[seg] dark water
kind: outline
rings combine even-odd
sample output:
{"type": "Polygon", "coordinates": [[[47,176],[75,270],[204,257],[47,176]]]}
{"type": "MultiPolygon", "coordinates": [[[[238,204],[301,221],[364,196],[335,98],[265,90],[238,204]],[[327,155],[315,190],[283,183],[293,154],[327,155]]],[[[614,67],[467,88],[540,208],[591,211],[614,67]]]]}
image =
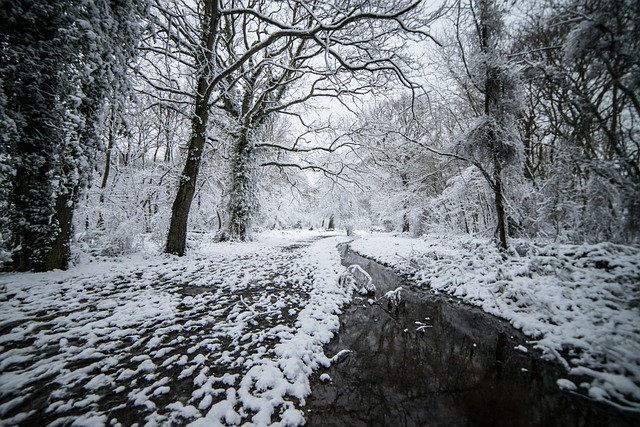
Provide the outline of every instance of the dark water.
{"type": "Polygon", "coordinates": [[[348,348],[351,353],[327,370],[320,370],[312,380],[312,393],[307,401],[306,420],[310,426],[640,426],[640,414],[624,412],[558,389],[556,379],[566,376],[558,365],[541,361],[527,343],[525,337],[505,322],[488,315],[477,309],[417,290],[410,290],[393,271],[347,251],[342,260],[345,265],[358,264],[371,274],[378,289],[376,299],[387,291],[403,285],[403,302],[398,308],[388,307],[387,302],[371,305],[364,300],[354,303],[341,317],[340,332],[328,346],[326,353],[331,355],[348,348]],[[319,375],[326,372],[332,377],[330,382],[319,381],[319,375]],[[514,349],[518,344],[530,348],[528,353],[514,349]]]}

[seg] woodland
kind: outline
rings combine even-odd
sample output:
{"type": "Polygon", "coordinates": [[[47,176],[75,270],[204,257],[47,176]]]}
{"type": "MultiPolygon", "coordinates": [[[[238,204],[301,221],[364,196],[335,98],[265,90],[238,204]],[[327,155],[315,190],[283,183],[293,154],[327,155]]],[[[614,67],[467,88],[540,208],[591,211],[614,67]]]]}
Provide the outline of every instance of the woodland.
{"type": "Polygon", "coordinates": [[[295,228],[367,229],[421,235],[435,233],[491,237],[504,250],[514,237],[575,244],[603,242],[638,244],[640,226],[640,8],[636,0],[442,0],[143,0],[139,1],[77,0],[5,1],[0,6],[0,260],[6,271],[67,269],[79,251],[105,256],[127,255],[150,241],[169,254],[182,256],[189,250],[189,235],[214,231],[218,240],[246,240],[259,230],[295,228]]]}
{"type": "Polygon", "coordinates": [[[118,426],[485,425],[638,426],[640,417],[640,1],[629,0],[0,0],[0,426],[118,426]]]}

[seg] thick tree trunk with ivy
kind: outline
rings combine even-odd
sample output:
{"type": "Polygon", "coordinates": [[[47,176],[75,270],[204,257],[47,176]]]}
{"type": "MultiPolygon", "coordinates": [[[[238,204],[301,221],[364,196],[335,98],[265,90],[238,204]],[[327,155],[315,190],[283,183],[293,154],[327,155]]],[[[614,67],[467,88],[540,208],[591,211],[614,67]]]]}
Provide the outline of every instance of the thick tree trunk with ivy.
{"type": "Polygon", "coordinates": [[[0,18],[4,31],[0,31],[0,42],[3,46],[3,59],[0,64],[2,91],[6,94],[5,115],[14,125],[14,135],[0,146],[3,163],[2,173],[13,169],[6,179],[10,186],[8,210],[10,237],[8,251],[12,256],[12,268],[21,271],[32,270],[45,271],[45,258],[57,233],[54,217],[54,196],[57,189],[52,178],[59,176],[56,157],[64,143],[64,130],[59,123],[63,118],[61,102],[58,98],[67,87],[64,80],[64,61],[70,58],[64,50],[59,30],[69,24],[67,20],[48,7],[22,5],[12,10],[0,9],[0,18]],[[36,30],[27,25],[28,19],[35,16],[43,21],[36,30]]]}
{"type": "Polygon", "coordinates": [[[70,257],[70,244],[72,236],[73,226],[73,216],[75,204],[75,195],[77,191],[75,189],[73,194],[61,194],[56,198],[55,207],[55,220],[58,230],[57,234],[51,245],[51,249],[47,252],[45,260],[44,270],[61,269],[67,269],[70,257]]]}
{"type": "MultiPolygon", "coordinates": [[[[10,218],[11,242],[13,248],[12,255],[13,270],[26,271],[30,270],[43,271],[45,255],[50,246],[52,237],[55,233],[55,229],[50,224],[49,218],[54,214],[49,203],[51,188],[47,175],[49,171],[46,162],[37,167],[35,159],[31,161],[30,156],[24,155],[23,160],[24,164],[17,168],[12,193],[12,206],[10,218]]],[[[34,149],[32,156],[36,154],[34,149]]]]}
{"type": "Polygon", "coordinates": [[[255,150],[246,130],[243,129],[237,139],[235,146],[232,170],[232,178],[229,204],[228,209],[229,218],[226,233],[223,238],[234,240],[248,240],[251,236],[251,226],[252,220],[257,212],[259,203],[258,200],[256,177],[255,150]]]}
{"type": "Polygon", "coordinates": [[[36,2],[5,2],[0,5],[0,44],[2,51],[0,66],[0,156],[3,160],[0,181],[9,189],[1,192],[0,206],[5,207],[8,240],[3,237],[4,250],[11,255],[12,269],[42,271],[67,268],[69,261],[69,247],[72,234],[74,208],[78,192],[88,185],[100,141],[106,99],[115,104],[127,97],[127,66],[135,56],[141,15],[145,13],[145,2],[121,2],[48,0],[36,2]],[[7,123],[10,135],[4,131],[7,123]]]}

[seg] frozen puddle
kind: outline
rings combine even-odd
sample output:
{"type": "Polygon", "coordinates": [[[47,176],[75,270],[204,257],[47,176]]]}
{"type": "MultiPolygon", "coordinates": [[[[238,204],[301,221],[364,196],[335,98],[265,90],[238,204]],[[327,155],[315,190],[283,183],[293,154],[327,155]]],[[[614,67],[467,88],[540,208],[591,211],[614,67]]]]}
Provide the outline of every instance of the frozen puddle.
{"type": "MultiPolygon", "coordinates": [[[[561,367],[540,360],[527,344],[525,337],[507,323],[474,308],[428,294],[410,290],[404,284],[401,305],[397,308],[389,307],[385,300],[372,305],[365,299],[356,298],[341,318],[340,332],[326,348],[326,354],[333,355],[347,348],[351,351],[327,370],[321,369],[315,374],[305,414],[308,426],[465,426],[473,425],[514,426],[527,425],[640,426],[640,414],[621,411],[613,407],[596,403],[574,393],[560,390],[557,381],[565,375],[561,367]]],[[[403,285],[401,279],[390,270],[348,251],[342,260],[345,265],[358,264],[371,274],[377,287],[376,299],[388,291],[403,285]]],[[[559,385],[572,385],[567,381],[561,380],[559,385]]]]}

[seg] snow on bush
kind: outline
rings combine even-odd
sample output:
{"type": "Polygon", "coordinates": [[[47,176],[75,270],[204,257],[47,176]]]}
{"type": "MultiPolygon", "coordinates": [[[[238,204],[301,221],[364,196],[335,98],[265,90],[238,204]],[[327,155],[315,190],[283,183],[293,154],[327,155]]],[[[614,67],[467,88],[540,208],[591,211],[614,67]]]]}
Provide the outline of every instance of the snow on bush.
{"type": "Polygon", "coordinates": [[[354,264],[349,266],[346,273],[345,273],[339,277],[339,283],[344,289],[348,290],[353,287],[360,295],[371,295],[375,294],[376,288],[370,275],[358,265],[354,264]]]}

